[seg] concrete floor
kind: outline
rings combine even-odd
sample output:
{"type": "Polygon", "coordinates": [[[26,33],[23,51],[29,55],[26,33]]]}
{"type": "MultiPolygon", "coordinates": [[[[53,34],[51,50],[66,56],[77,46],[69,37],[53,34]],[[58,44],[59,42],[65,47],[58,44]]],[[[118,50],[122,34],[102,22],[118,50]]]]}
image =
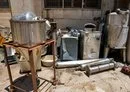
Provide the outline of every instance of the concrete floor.
{"type": "MultiPolygon", "coordinates": [[[[59,82],[64,83],[64,85],[58,85],[54,87],[50,85],[49,83],[47,87],[43,88],[47,83],[47,82],[43,84],[40,88],[40,90],[41,92],[45,92],[46,89],[47,91],[48,92],[130,92],[130,86],[129,88],[130,83],[130,79],[129,76],[125,75],[120,72],[120,68],[119,68],[114,71],[112,70],[96,74],[92,75],[89,77],[88,77],[84,74],[85,73],[80,71],[76,71],[73,69],[63,69],[57,70],[57,78],[59,82]]],[[[31,81],[27,79],[28,78],[24,75],[19,74],[19,65],[17,64],[13,65],[11,65],[12,73],[15,81],[20,81],[16,84],[20,85],[20,84],[25,86],[21,86],[26,89],[26,87],[28,91],[31,91],[32,89],[32,87],[29,87],[31,83],[31,81]]],[[[4,64],[0,63],[0,92],[8,92],[6,88],[9,86],[9,80],[7,70],[4,64]]],[[[49,80],[52,80],[53,76],[53,72],[52,69],[48,68],[42,68],[42,71],[38,73],[39,76],[49,80]]],[[[39,81],[42,82],[42,80],[39,81]]],[[[16,91],[19,92],[21,91],[16,91]]]]}
{"type": "MultiPolygon", "coordinates": [[[[121,68],[119,68],[115,70],[116,71],[111,70],[96,74],[92,75],[89,77],[87,77],[83,71],[75,71],[75,69],[57,69],[57,78],[60,83],[64,83],[64,85],[59,85],[55,86],[55,87],[51,85],[52,84],[46,82],[39,88],[39,92],[130,92],[130,86],[129,88],[130,82],[130,77],[120,72],[121,68]]],[[[18,85],[28,90],[27,92],[33,91],[32,90],[31,79],[25,75],[23,74],[24,75],[19,74],[19,64],[13,64],[15,65],[11,65],[11,66],[13,77],[16,83],[16,85],[18,85]]],[[[9,80],[7,70],[4,64],[2,63],[0,63],[0,92],[8,92],[9,80]]],[[[42,67],[42,71],[38,72],[38,74],[39,76],[44,78],[48,80],[52,80],[53,76],[53,70],[50,68],[48,68],[42,67]]],[[[3,59],[2,55],[0,53],[0,59],[3,59]]],[[[40,83],[44,82],[42,81],[44,80],[40,80],[40,83]]],[[[16,92],[20,92],[22,91],[16,90],[16,92]]]]}

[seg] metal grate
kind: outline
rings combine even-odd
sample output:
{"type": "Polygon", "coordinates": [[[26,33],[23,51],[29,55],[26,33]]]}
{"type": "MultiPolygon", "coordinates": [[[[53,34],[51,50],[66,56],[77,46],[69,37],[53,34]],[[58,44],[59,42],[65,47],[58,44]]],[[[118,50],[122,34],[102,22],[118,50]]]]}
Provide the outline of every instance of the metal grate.
{"type": "Polygon", "coordinates": [[[0,0],[0,8],[9,8],[9,4],[8,0],[0,0]]]}
{"type": "Polygon", "coordinates": [[[101,8],[101,0],[84,0],[84,8],[101,8]]]}
{"type": "Polygon", "coordinates": [[[117,0],[117,8],[125,9],[129,9],[129,6],[130,0],[117,0]]]}
{"type": "Polygon", "coordinates": [[[44,0],[45,4],[45,8],[62,8],[62,0],[44,0]]]}
{"type": "Polygon", "coordinates": [[[67,8],[71,8],[72,4],[72,0],[64,0],[64,7],[67,8]]]}
{"type": "Polygon", "coordinates": [[[64,7],[67,8],[81,8],[82,6],[82,0],[64,0],[64,7]]]}

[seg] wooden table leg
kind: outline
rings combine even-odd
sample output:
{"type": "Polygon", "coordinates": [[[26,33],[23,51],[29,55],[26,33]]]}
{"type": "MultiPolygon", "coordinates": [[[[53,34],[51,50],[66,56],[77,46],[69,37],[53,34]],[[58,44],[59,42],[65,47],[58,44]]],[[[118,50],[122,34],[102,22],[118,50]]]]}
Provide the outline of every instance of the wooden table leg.
{"type": "Polygon", "coordinates": [[[34,65],[33,52],[32,50],[29,50],[29,62],[32,76],[33,89],[34,91],[32,92],[37,92],[37,84],[36,77],[37,79],[36,75],[37,76],[36,74],[36,70],[34,65]]]}
{"type": "Polygon", "coordinates": [[[7,57],[7,52],[5,44],[3,47],[4,47],[4,51],[5,61],[7,68],[9,77],[10,83],[10,91],[13,92],[14,88],[12,85],[13,85],[13,81],[11,71],[9,63],[7,57]]]}

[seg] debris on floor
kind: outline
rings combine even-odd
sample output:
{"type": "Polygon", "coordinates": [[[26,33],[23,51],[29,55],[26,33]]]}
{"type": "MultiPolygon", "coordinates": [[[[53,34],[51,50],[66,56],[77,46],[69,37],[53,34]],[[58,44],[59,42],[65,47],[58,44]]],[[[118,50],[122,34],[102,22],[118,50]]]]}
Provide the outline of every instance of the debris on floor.
{"type": "Polygon", "coordinates": [[[130,66],[125,65],[125,66],[122,67],[121,72],[130,76],[130,66]]]}

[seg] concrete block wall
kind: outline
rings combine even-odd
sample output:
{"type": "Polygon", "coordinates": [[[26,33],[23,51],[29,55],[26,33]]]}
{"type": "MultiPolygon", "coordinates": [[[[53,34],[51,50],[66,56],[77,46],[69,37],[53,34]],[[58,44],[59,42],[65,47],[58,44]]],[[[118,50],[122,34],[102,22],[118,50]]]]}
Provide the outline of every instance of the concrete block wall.
{"type": "Polygon", "coordinates": [[[75,28],[82,29],[85,23],[86,23],[90,22],[95,23],[93,20],[94,17],[101,17],[102,12],[104,14],[106,10],[113,10],[114,6],[114,0],[102,0],[102,8],[100,9],[61,9],[63,8],[59,9],[45,9],[44,6],[44,1],[43,4],[43,11],[42,13],[44,18],[51,18],[55,20],[53,21],[56,21],[59,29],[60,28],[65,28],[66,26],[70,26],[75,28]]]}
{"type": "MultiPolygon", "coordinates": [[[[36,15],[41,16],[42,8],[41,9],[42,3],[41,5],[41,0],[10,0],[12,15],[14,16],[20,14],[24,12],[26,12],[30,11],[36,13],[36,15]]],[[[10,22],[9,21],[11,17],[11,12],[10,11],[6,12],[8,11],[4,12],[3,11],[1,12],[0,10],[0,24],[1,26],[10,27],[10,22]]]]}
{"type": "Polygon", "coordinates": [[[20,13],[31,11],[29,12],[34,12],[36,15],[41,16],[41,12],[42,10],[41,6],[42,6],[41,0],[10,0],[12,15],[14,16],[15,15],[22,14],[20,13]]]}
{"type": "Polygon", "coordinates": [[[10,27],[10,22],[9,21],[11,17],[11,13],[9,12],[0,12],[0,24],[1,26],[10,27]]]}
{"type": "Polygon", "coordinates": [[[94,22],[93,19],[95,17],[100,17],[101,15],[101,11],[97,9],[90,10],[82,9],[53,9],[49,10],[42,10],[44,11],[43,13],[43,17],[46,18],[51,18],[55,20],[58,24],[58,28],[63,28],[67,26],[69,26],[77,28],[82,28],[85,23],[90,22],[94,22]]]}
{"type": "MultiPolygon", "coordinates": [[[[82,28],[85,23],[90,22],[94,22],[93,19],[95,17],[99,17],[101,16],[101,12],[102,10],[105,11],[110,9],[111,11],[113,8],[114,4],[114,0],[102,0],[102,9],[61,9],[63,8],[59,9],[45,9],[44,6],[44,0],[10,0],[11,8],[13,17],[15,15],[16,15],[20,14],[24,12],[31,11],[35,13],[39,16],[43,16],[45,18],[53,18],[58,24],[58,28],[63,28],[67,26],[69,26],[77,28],[82,28]]],[[[10,13],[5,14],[4,18],[0,18],[0,19],[5,20],[11,19],[10,18],[10,13]],[[9,16],[8,18],[5,16],[9,16]]],[[[4,24],[5,26],[6,22],[5,24],[2,20],[2,24],[4,24]]],[[[1,16],[3,16],[2,12],[1,14],[0,12],[1,16]]],[[[9,25],[8,21],[7,24],[8,25],[9,25]]],[[[0,23],[1,25],[1,21],[0,23]]]]}
{"type": "Polygon", "coordinates": [[[12,14],[13,16],[16,15],[20,14],[24,12],[30,11],[33,12],[34,11],[34,7],[31,6],[34,6],[32,0],[10,0],[11,8],[12,14]]]}

